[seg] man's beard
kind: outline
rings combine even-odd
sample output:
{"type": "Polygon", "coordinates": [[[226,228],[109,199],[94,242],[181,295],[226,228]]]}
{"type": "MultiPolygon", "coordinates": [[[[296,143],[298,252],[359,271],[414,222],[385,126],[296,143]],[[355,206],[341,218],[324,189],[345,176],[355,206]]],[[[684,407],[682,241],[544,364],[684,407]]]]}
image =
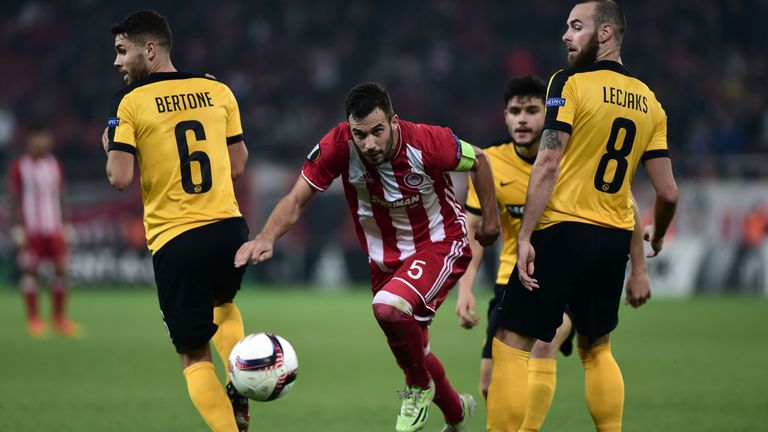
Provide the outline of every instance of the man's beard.
{"type": "Polygon", "coordinates": [[[570,67],[578,67],[590,65],[596,63],[599,44],[596,33],[595,31],[587,43],[573,58],[568,60],[570,67]]]}
{"type": "Polygon", "coordinates": [[[135,67],[128,68],[128,77],[127,84],[132,84],[145,78],[149,75],[149,68],[146,63],[143,53],[135,62],[135,67]]]}
{"type": "Polygon", "coordinates": [[[514,137],[512,137],[512,142],[514,146],[524,148],[528,148],[539,142],[539,141],[541,137],[541,133],[534,137],[529,141],[527,142],[519,142],[514,139],[514,137]]]}

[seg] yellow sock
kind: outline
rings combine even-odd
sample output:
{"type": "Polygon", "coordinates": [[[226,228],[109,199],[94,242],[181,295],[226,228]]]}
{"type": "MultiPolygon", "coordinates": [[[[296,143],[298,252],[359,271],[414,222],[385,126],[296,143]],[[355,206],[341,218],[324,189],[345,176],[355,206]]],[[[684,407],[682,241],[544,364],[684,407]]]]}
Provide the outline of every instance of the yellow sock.
{"type": "Polygon", "coordinates": [[[234,345],[244,337],[244,331],[243,320],[239,310],[234,303],[225,303],[214,308],[214,323],[219,326],[218,331],[212,336],[211,340],[223,363],[226,367],[229,355],[234,345]]]}
{"type": "Polygon", "coordinates": [[[493,359],[493,366],[491,382],[488,393],[487,410],[487,432],[518,432],[525,416],[528,396],[528,362],[529,352],[513,348],[494,338],[492,347],[493,359]]]}
{"type": "Polygon", "coordinates": [[[524,422],[519,432],[536,432],[540,430],[552,402],[556,387],[556,370],[557,360],[548,358],[530,358],[528,364],[528,402],[524,422]]]}
{"type": "Polygon", "coordinates": [[[190,397],[196,408],[213,432],[237,432],[238,430],[235,420],[233,408],[225,391],[216,376],[214,365],[210,362],[197,362],[184,369],[183,373],[187,382],[187,386],[190,397]]]}
{"type": "Polygon", "coordinates": [[[622,374],[610,351],[610,343],[593,346],[589,350],[578,349],[585,371],[585,388],[587,404],[598,432],[620,432],[622,427],[622,421],[624,398],[624,386],[622,374]]]}

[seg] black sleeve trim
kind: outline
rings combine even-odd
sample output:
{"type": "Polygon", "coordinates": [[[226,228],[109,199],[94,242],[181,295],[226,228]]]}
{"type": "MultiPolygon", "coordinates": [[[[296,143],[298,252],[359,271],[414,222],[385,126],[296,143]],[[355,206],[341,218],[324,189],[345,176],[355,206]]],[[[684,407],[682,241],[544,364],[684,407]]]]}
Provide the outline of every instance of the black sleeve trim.
{"type": "Polygon", "coordinates": [[[465,210],[469,213],[479,216],[482,216],[482,212],[481,209],[475,208],[468,205],[465,205],[465,210]]]}
{"type": "Polygon", "coordinates": [[[561,131],[570,134],[572,133],[572,125],[561,121],[547,119],[543,127],[543,130],[550,129],[561,131]]]}
{"type": "Polygon", "coordinates": [[[670,154],[668,149],[661,149],[659,150],[652,150],[645,152],[641,158],[641,160],[644,164],[648,160],[656,158],[663,158],[661,157],[671,158],[670,154]]]}
{"type": "Polygon", "coordinates": [[[226,138],[227,144],[228,145],[236,144],[237,143],[244,140],[243,138],[243,134],[240,134],[235,136],[229,137],[226,138]]]}
{"type": "Polygon", "coordinates": [[[113,151],[113,150],[126,152],[131,154],[135,156],[136,154],[136,149],[135,147],[128,144],[117,142],[110,142],[108,149],[108,151],[113,151]]]}

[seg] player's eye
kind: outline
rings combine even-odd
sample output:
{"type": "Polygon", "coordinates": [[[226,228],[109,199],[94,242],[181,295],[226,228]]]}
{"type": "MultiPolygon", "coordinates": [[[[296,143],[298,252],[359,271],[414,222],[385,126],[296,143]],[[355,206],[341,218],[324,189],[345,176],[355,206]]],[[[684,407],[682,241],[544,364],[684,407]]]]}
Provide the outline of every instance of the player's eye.
{"type": "Polygon", "coordinates": [[[520,110],[515,108],[509,110],[510,114],[517,115],[520,113],[520,110]]]}

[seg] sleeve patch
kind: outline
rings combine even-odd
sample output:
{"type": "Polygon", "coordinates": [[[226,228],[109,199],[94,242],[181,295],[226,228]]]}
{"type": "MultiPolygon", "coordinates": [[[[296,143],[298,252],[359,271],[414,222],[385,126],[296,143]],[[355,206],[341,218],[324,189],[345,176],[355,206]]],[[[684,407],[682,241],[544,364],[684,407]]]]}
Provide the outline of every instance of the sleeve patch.
{"type": "Polygon", "coordinates": [[[108,118],[107,127],[116,127],[118,126],[120,122],[120,118],[118,117],[110,117],[108,118]]]}
{"type": "Polygon", "coordinates": [[[313,162],[318,160],[320,156],[321,151],[320,149],[320,145],[318,142],[310,152],[306,157],[308,161],[313,162]]]}
{"type": "Polygon", "coordinates": [[[559,97],[555,97],[551,98],[546,99],[546,107],[560,107],[565,106],[565,98],[559,97]]]}

